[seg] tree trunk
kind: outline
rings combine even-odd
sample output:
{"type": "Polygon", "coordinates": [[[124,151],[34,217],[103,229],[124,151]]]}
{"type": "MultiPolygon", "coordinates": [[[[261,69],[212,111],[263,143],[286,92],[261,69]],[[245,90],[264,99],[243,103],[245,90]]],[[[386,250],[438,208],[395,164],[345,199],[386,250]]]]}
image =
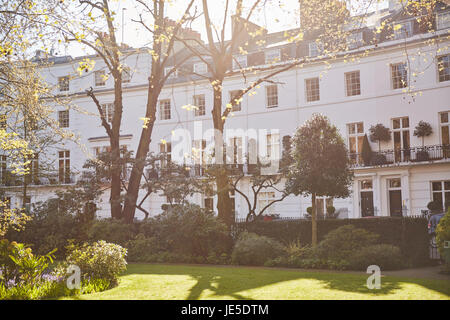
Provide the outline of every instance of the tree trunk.
{"type": "MultiPolygon", "coordinates": [[[[223,159],[224,160],[223,153],[224,140],[223,135],[224,123],[222,119],[222,81],[216,79],[216,85],[213,86],[214,94],[214,104],[212,112],[214,128],[215,130],[215,152],[216,164],[220,164],[223,159]]],[[[232,211],[231,200],[229,194],[229,184],[226,170],[218,170],[218,173],[215,178],[217,190],[218,202],[217,204],[218,216],[229,228],[234,222],[234,215],[232,211]]],[[[226,164],[224,161],[223,162],[224,169],[226,164]]]]}
{"type": "Polygon", "coordinates": [[[312,212],[311,216],[312,226],[312,245],[314,248],[317,247],[317,238],[318,240],[317,233],[317,221],[316,202],[316,194],[314,193],[312,193],[312,212]]]}
{"type": "Polygon", "coordinates": [[[120,152],[119,137],[113,137],[110,139],[111,151],[111,188],[110,197],[111,217],[114,219],[122,219],[122,209],[120,197],[121,191],[121,180],[120,173],[121,175],[120,158],[120,152]]]}
{"type": "Polygon", "coordinates": [[[149,150],[149,146],[151,141],[151,137],[156,115],[157,97],[159,96],[160,86],[156,87],[154,83],[150,82],[148,95],[149,97],[147,105],[146,118],[149,119],[147,123],[142,130],[134,164],[130,176],[127,193],[125,199],[123,214],[126,223],[132,223],[135,217],[136,205],[139,193],[139,189],[146,160],[149,150]]]}
{"type": "MultiPolygon", "coordinates": [[[[115,83],[114,84],[115,90],[114,111],[112,119],[110,142],[111,150],[111,190],[110,197],[111,217],[115,219],[123,219],[121,201],[120,196],[122,188],[121,185],[121,176],[120,145],[120,129],[123,109],[122,100],[122,78],[120,72],[114,76],[115,83]]],[[[108,116],[105,113],[104,117],[108,116]]]]}

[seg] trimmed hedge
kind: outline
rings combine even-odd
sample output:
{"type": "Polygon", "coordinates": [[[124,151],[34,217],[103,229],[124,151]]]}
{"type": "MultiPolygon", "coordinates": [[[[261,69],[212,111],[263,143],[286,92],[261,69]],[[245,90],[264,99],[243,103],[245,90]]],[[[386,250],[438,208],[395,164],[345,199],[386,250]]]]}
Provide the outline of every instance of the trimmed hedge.
{"type": "MultiPolygon", "coordinates": [[[[318,220],[318,241],[323,240],[326,234],[333,230],[345,225],[352,225],[358,228],[361,228],[379,235],[379,239],[376,243],[393,245],[400,248],[402,254],[407,260],[409,266],[422,266],[430,264],[429,253],[429,242],[430,238],[427,229],[427,222],[426,218],[399,217],[379,217],[375,218],[341,219],[318,220]]],[[[289,243],[293,241],[298,241],[303,245],[311,244],[311,220],[285,220],[278,221],[257,221],[249,223],[235,223],[233,231],[235,238],[243,231],[251,232],[278,240],[284,243],[289,243]]]]}

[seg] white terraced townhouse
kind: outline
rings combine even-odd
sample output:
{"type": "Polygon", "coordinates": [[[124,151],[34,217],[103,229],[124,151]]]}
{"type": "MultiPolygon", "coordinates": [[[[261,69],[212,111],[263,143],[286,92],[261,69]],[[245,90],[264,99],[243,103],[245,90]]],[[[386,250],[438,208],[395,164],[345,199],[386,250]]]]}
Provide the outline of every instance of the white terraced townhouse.
{"type": "MultiPolygon", "coordinates": [[[[263,135],[258,138],[269,155],[282,155],[283,137],[293,135],[296,129],[315,113],[325,114],[337,128],[347,144],[353,165],[354,179],[350,197],[345,199],[319,198],[317,202],[319,215],[324,213],[328,205],[333,205],[341,218],[355,218],[375,216],[405,216],[420,215],[431,200],[441,201],[442,206],[450,204],[450,18],[450,6],[439,7],[435,14],[437,32],[422,34],[415,20],[401,20],[401,8],[393,6],[387,9],[375,12],[368,23],[355,30],[350,48],[356,53],[370,48],[369,53],[353,61],[347,57],[330,60],[331,69],[322,62],[327,59],[313,38],[306,37],[298,43],[288,43],[283,36],[283,32],[267,33],[264,47],[255,47],[246,54],[237,54],[233,63],[236,68],[263,65],[275,62],[281,66],[291,59],[299,59],[305,56],[318,56],[305,64],[276,75],[271,83],[263,83],[254,90],[255,94],[246,94],[238,105],[234,107],[225,125],[226,141],[244,155],[248,141],[241,133],[254,132],[263,135]],[[390,141],[370,142],[372,150],[378,154],[377,161],[365,162],[361,153],[364,137],[372,126],[380,123],[391,130],[390,141]],[[389,17],[402,26],[391,34],[375,32],[380,23],[389,17]],[[414,129],[421,120],[431,124],[432,134],[423,139],[414,135],[414,129]],[[431,38],[436,39],[435,45],[430,46],[427,41],[431,38]],[[371,40],[374,33],[378,39],[376,45],[371,40]]],[[[67,94],[78,108],[57,107],[55,114],[62,128],[66,128],[81,136],[80,144],[69,142],[56,146],[54,153],[44,156],[55,159],[55,177],[33,180],[29,186],[27,199],[22,198],[20,183],[6,183],[3,178],[9,171],[6,156],[1,157],[2,188],[13,207],[48,199],[58,189],[74,183],[86,159],[109,149],[109,140],[101,124],[96,107],[86,92],[91,86],[101,103],[106,119],[111,122],[114,97],[112,76],[105,80],[107,69],[100,57],[90,56],[96,62],[94,70],[78,75],[78,64],[84,57],[48,57],[54,63],[41,71],[47,82],[57,85],[61,94],[67,94]],[[86,110],[91,114],[81,113],[78,109],[86,110]]],[[[190,163],[194,169],[191,174],[201,176],[207,153],[203,134],[213,127],[211,113],[213,97],[210,83],[200,76],[208,73],[208,67],[199,59],[192,59],[186,63],[185,69],[172,74],[161,93],[150,151],[172,153],[173,162],[184,156],[173,154],[179,141],[174,138],[181,132],[198,153],[190,163]],[[186,75],[187,67],[194,72],[186,75]]],[[[127,73],[123,81],[124,94],[121,144],[129,150],[136,150],[142,125],[147,96],[149,69],[152,57],[147,53],[129,48],[126,52],[127,73]]],[[[312,199],[292,195],[270,207],[266,214],[278,214],[282,217],[304,217],[312,199]]],[[[228,101],[243,85],[244,78],[238,72],[223,83],[224,101],[228,101]]],[[[153,215],[161,214],[166,198],[152,194],[142,205],[153,215]]],[[[236,219],[245,218],[248,205],[239,194],[232,194],[236,219]]],[[[205,194],[195,194],[191,200],[204,207],[216,210],[216,197],[205,194]]],[[[109,190],[98,204],[97,217],[110,217],[109,190]]],[[[279,196],[278,192],[269,191],[261,194],[257,202],[260,207],[279,196]]],[[[239,182],[240,188],[250,194],[249,176],[239,182]]],[[[136,210],[137,219],[145,216],[136,210]]],[[[255,75],[249,75],[246,81],[250,82],[255,75]]],[[[268,71],[259,71],[257,78],[268,71]]]]}

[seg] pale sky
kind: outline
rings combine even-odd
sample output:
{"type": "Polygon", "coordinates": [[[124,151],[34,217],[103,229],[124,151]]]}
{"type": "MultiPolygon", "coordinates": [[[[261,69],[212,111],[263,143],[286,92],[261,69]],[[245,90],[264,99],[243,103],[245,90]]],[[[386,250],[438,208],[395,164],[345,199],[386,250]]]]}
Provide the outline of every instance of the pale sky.
{"type": "MultiPolygon", "coordinates": [[[[295,28],[299,26],[299,16],[298,12],[299,8],[298,0],[264,0],[265,5],[260,7],[253,15],[251,21],[266,28],[271,32],[280,31],[295,28]]],[[[124,13],[123,20],[124,42],[132,47],[142,47],[150,44],[151,34],[137,23],[131,20],[138,20],[139,14],[142,10],[142,6],[134,0],[117,0],[112,2],[112,8],[117,14],[115,24],[117,27],[117,34],[118,38],[122,43],[122,14],[124,13]]],[[[209,8],[212,21],[221,27],[223,21],[223,17],[225,5],[225,0],[209,0],[209,8]]],[[[180,17],[184,11],[189,0],[169,0],[166,9],[169,16],[175,20],[180,17]]],[[[70,55],[74,57],[92,53],[92,51],[84,51],[79,44],[72,44],[66,48],[62,48],[58,50],[58,55],[70,55]]],[[[203,25],[204,18],[200,17],[197,21],[192,24],[192,28],[201,33],[204,41],[206,37],[203,33],[203,25]]],[[[373,0],[372,2],[382,1],[379,5],[379,9],[386,7],[387,1],[383,0],[373,0]]],[[[201,0],[196,0],[195,4],[198,8],[197,12],[201,12],[201,0]]],[[[233,13],[235,6],[235,0],[230,0],[230,7],[233,13]]],[[[254,1],[244,1],[244,6],[250,4],[254,1]]],[[[227,32],[230,32],[230,22],[226,23],[228,28],[227,32]]],[[[377,10],[376,5],[371,6],[373,10],[377,10]]],[[[353,2],[362,0],[350,0],[353,2]]]]}

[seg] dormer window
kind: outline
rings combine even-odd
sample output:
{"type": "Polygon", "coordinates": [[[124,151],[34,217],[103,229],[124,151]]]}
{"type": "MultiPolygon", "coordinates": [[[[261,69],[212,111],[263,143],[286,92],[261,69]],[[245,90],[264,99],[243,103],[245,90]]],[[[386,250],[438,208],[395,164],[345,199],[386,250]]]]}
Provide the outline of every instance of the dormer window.
{"type": "Polygon", "coordinates": [[[349,49],[355,49],[360,47],[363,45],[363,41],[362,32],[357,32],[350,34],[347,38],[347,45],[349,49]]]}
{"type": "Polygon", "coordinates": [[[436,19],[436,29],[439,30],[450,28],[450,11],[445,11],[447,12],[442,12],[437,14],[436,19]]]}
{"type": "Polygon", "coordinates": [[[280,61],[281,59],[281,54],[280,49],[276,49],[274,50],[270,50],[265,52],[265,60],[266,64],[275,63],[280,61]]]}
{"type": "Polygon", "coordinates": [[[323,50],[322,45],[315,42],[310,42],[309,45],[309,56],[311,57],[315,57],[319,55],[323,50]]]}
{"type": "Polygon", "coordinates": [[[405,21],[407,22],[397,23],[399,24],[394,24],[393,28],[394,30],[394,35],[395,39],[403,39],[412,36],[412,22],[410,21],[405,21]]]}
{"type": "Polygon", "coordinates": [[[194,64],[193,69],[194,73],[199,74],[203,74],[207,73],[208,69],[206,63],[200,62],[194,64]]]}
{"type": "Polygon", "coordinates": [[[247,55],[236,55],[238,56],[233,56],[233,70],[246,68],[248,64],[247,59],[247,55]]]}

